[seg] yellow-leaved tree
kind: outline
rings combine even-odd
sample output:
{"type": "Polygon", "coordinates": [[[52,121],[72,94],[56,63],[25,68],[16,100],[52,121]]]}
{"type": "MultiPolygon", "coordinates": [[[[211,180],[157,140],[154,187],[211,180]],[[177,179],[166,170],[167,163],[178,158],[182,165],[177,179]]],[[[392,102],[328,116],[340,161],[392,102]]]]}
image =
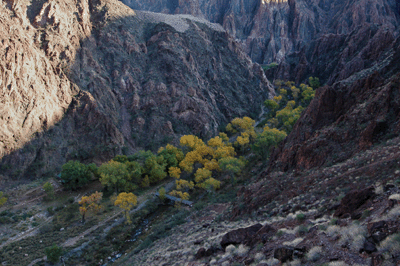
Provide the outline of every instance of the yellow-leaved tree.
{"type": "Polygon", "coordinates": [[[129,212],[133,207],[137,205],[137,196],[132,193],[129,193],[124,192],[120,193],[114,203],[114,205],[119,207],[125,211],[124,213],[125,215],[127,225],[131,223],[129,212]]]}
{"type": "Polygon", "coordinates": [[[4,195],[3,197],[3,192],[0,191],[0,207],[6,203],[7,201],[7,199],[4,195]]]}
{"type": "Polygon", "coordinates": [[[235,144],[236,145],[243,151],[254,140],[256,136],[256,133],[254,128],[255,120],[252,119],[248,117],[245,117],[241,118],[236,118],[231,121],[226,127],[227,131],[232,133],[233,134],[240,133],[240,134],[237,138],[235,144]]]}
{"type": "Polygon", "coordinates": [[[98,192],[97,191],[89,196],[83,196],[79,202],[80,207],[79,210],[82,216],[82,223],[86,222],[85,221],[85,216],[88,211],[90,211],[94,213],[97,213],[101,208],[100,202],[102,198],[103,194],[104,193],[98,192]]]}

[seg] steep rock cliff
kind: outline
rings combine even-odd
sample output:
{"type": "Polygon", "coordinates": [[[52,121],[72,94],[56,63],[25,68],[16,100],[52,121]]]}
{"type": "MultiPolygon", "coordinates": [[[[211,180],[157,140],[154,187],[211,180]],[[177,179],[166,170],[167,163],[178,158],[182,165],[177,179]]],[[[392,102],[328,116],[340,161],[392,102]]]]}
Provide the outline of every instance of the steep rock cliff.
{"type": "Polygon", "coordinates": [[[318,0],[288,0],[210,1],[199,0],[183,1],[151,0],[121,0],[134,8],[175,14],[179,13],[192,14],[220,24],[243,44],[246,51],[254,61],[264,64],[275,62],[279,63],[279,67],[268,71],[268,77],[294,80],[299,83],[311,75],[320,77],[324,82],[331,84],[338,79],[343,79],[360,70],[371,66],[375,60],[380,60],[391,47],[393,41],[398,34],[400,4],[394,0],[385,1],[381,0],[376,1],[366,0],[357,1],[351,0],[336,0],[332,1],[318,0]],[[375,52],[374,59],[368,56],[375,52]]]}
{"type": "Polygon", "coordinates": [[[1,127],[0,151],[2,175],[10,177],[44,175],[53,175],[65,161],[71,159],[102,162],[123,151],[130,152],[142,148],[156,148],[167,141],[173,141],[183,134],[197,134],[205,138],[218,132],[218,128],[236,116],[255,115],[260,112],[262,102],[269,96],[271,87],[260,66],[253,63],[240,46],[221,26],[189,16],[176,16],[146,12],[136,12],[117,1],[69,1],[35,1],[30,4],[23,1],[11,1],[2,6],[1,14],[2,44],[5,49],[1,49],[2,101],[0,118],[5,127],[1,127]]]}
{"type": "Polygon", "coordinates": [[[291,133],[274,153],[271,159],[270,171],[279,169],[286,171],[290,169],[302,170],[339,163],[372,146],[389,140],[399,135],[400,125],[400,48],[400,38],[394,42],[393,49],[386,57],[382,64],[360,72],[340,82],[320,88],[309,106],[299,119],[291,133]]]}

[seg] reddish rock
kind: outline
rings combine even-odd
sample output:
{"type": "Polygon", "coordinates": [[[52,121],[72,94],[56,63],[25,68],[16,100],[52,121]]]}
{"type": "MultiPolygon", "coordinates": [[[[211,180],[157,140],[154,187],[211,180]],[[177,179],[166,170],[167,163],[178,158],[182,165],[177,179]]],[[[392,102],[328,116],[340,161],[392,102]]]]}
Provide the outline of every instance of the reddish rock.
{"type": "Polygon", "coordinates": [[[245,244],[251,242],[254,237],[255,237],[257,232],[263,227],[261,224],[255,224],[255,225],[245,228],[240,228],[229,232],[224,235],[220,243],[223,248],[231,244],[235,245],[238,244],[245,244]]]}
{"type": "Polygon", "coordinates": [[[345,195],[345,196],[341,201],[340,205],[337,209],[334,214],[335,217],[337,217],[341,218],[347,214],[347,215],[351,215],[353,218],[353,216],[358,209],[368,200],[374,197],[375,195],[373,186],[368,188],[360,191],[352,191],[345,195]]]}

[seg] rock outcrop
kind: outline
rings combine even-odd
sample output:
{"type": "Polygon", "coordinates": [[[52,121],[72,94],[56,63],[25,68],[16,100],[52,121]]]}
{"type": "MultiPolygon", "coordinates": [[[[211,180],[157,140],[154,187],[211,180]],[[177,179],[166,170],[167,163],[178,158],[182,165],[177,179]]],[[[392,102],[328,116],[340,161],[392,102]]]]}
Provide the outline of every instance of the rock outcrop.
{"type": "Polygon", "coordinates": [[[252,63],[239,44],[219,25],[186,15],[176,16],[134,11],[120,2],[111,0],[91,1],[42,1],[28,6],[22,1],[9,1],[1,5],[0,31],[1,35],[0,67],[1,73],[0,148],[2,175],[15,178],[28,170],[28,175],[54,175],[66,160],[75,159],[86,161],[102,162],[121,152],[132,152],[140,148],[155,149],[169,141],[173,141],[183,134],[196,134],[206,138],[217,133],[218,129],[234,117],[248,115],[256,116],[260,111],[262,102],[268,97],[272,89],[260,66],[252,63]]]}
{"type": "Polygon", "coordinates": [[[220,24],[243,44],[246,51],[254,61],[264,64],[275,62],[279,63],[278,67],[268,71],[270,77],[293,80],[299,83],[310,75],[319,77],[330,85],[337,80],[346,78],[356,72],[373,65],[375,61],[381,59],[392,46],[392,42],[397,35],[396,30],[399,25],[399,17],[400,3],[395,0],[386,1],[382,0],[375,1],[365,0],[360,1],[346,0],[336,0],[332,1],[320,0],[272,0],[226,1],[201,0],[179,1],[155,0],[121,0],[126,4],[136,9],[147,10],[175,14],[190,14],[201,17],[220,24]]]}
{"type": "MultiPolygon", "coordinates": [[[[341,82],[338,82],[331,86],[326,86],[318,90],[315,98],[299,119],[290,135],[286,138],[283,144],[272,155],[270,170],[275,169],[287,170],[292,169],[307,169],[340,162],[349,158],[353,155],[370,147],[375,144],[397,136],[400,128],[400,102],[398,97],[400,80],[399,68],[400,48],[399,50],[400,38],[394,44],[392,52],[387,55],[383,65],[366,69],[341,82]]],[[[374,171],[373,166],[370,171],[374,171]]]]}

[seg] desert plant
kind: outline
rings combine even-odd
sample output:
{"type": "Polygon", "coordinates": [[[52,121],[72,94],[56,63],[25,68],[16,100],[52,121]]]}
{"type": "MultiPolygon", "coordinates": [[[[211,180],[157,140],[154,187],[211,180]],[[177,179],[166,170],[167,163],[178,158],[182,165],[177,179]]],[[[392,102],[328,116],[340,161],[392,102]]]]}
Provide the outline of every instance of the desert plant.
{"type": "Polygon", "coordinates": [[[316,262],[315,261],[319,260],[322,254],[322,248],[318,246],[311,248],[307,254],[307,259],[311,261],[312,261],[316,262]]]}
{"type": "Polygon", "coordinates": [[[54,245],[45,249],[45,253],[47,257],[47,261],[48,260],[53,263],[57,263],[59,261],[61,254],[62,256],[63,251],[62,247],[58,247],[55,243],[54,245]]]}
{"type": "Polygon", "coordinates": [[[7,199],[4,195],[3,197],[3,192],[0,191],[0,206],[4,205],[7,201],[7,199]]]}
{"type": "Polygon", "coordinates": [[[54,190],[53,186],[50,182],[46,182],[43,186],[43,188],[45,191],[47,195],[46,198],[47,200],[51,200],[54,199],[54,190]]]}

